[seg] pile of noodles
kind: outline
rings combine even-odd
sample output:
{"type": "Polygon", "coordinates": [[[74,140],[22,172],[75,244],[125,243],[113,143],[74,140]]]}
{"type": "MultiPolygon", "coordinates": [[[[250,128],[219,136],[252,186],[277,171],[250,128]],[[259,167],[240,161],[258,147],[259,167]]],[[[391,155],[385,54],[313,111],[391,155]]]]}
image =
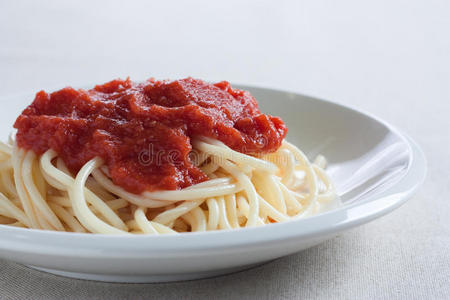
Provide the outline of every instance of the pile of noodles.
{"type": "Polygon", "coordinates": [[[313,163],[295,146],[285,141],[277,151],[269,154],[253,156],[234,151],[219,141],[207,138],[199,138],[193,142],[194,151],[200,155],[195,164],[208,176],[209,180],[181,190],[146,192],[140,195],[129,193],[111,181],[107,168],[100,158],[95,158],[86,163],[77,174],[72,174],[53,150],[49,150],[40,156],[18,147],[11,137],[8,143],[0,143],[0,224],[37,229],[108,234],[157,234],[191,232],[241,228],[291,220],[313,215],[333,207],[337,199],[334,187],[325,171],[326,159],[319,155],[313,163]]]}

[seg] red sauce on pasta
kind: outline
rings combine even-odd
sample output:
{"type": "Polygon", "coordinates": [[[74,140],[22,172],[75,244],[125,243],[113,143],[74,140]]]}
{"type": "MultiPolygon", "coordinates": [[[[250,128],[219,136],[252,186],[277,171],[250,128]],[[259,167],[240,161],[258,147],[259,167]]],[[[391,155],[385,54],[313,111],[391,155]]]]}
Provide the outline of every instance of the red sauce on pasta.
{"type": "Polygon", "coordinates": [[[114,183],[133,193],[139,194],[145,191],[180,189],[207,180],[207,176],[193,164],[190,154],[192,148],[191,141],[194,136],[205,136],[219,140],[234,150],[244,153],[276,152],[287,132],[287,128],[280,118],[260,113],[256,100],[248,92],[232,88],[229,83],[225,81],[213,84],[191,78],[168,81],[149,80],[143,83],[135,83],[130,80],[114,80],[89,90],[75,89],[68,87],[49,94],[43,91],[38,92],[32,104],[25,109],[13,126],[18,129],[16,137],[18,146],[41,154],[50,148],[57,152],[72,172],[76,172],[88,161],[97,156],[103,159],[109,170],[110,176],[114,183]]]}

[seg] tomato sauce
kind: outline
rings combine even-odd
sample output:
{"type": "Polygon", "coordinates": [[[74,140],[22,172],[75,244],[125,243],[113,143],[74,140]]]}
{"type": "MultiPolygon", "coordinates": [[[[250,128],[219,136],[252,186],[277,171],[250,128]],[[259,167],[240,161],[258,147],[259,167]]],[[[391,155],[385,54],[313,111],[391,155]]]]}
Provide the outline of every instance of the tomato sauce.
{"type": "Polygon", "coordinates": [[[152,79],[142,83],[135,83],[130,80],[114,80],[89,90],[75,89],[68,87],[49,94],[43,91],[38,92],[32,104],[27,107],[17,119],[14,126],[18,131],[16,137],[18,146],[41,154],[50,148],[57,152],[72,172],[76,172],[88,161],[97,156],[102,158],[107,166],[113,182],[130,192],[138,194],[147,191],[180,189],[207,180],[207,176],[193,164],[191,140],[196,136],[205,136],[220,140],[232,149],[246,154],[272,152],[279,148],[288,129],[280,118],[260,113],[256,100],[248,92],[232,88],[230,84],[224,81],[213,84],[192,78],[170,81],[156,81],[152,79]]]}

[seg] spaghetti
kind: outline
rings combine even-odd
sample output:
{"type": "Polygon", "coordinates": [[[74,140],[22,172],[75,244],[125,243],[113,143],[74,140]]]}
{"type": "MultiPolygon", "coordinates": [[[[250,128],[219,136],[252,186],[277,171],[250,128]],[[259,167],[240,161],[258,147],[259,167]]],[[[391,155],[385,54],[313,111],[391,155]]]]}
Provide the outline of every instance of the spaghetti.
{"type": "Polygon", "coordinates": [[[333,185],[325,171],[326,160],[320,155],[312,164],[297,147],[285,141],[275,153],[248,155],[233,150],[218,140],[202,137],[193,141],[193,151],[200,159],[195,163],[207,176],[209,180],[178,190],[154,191],[134,194],[113,183],[101,158],[96,157],[88,161],[76,174],[72,174],[54,150],[47,150],[43,155],[36,155],[33,151],[19,148],[12,138],[6,143],[0,143],[0,224],[37,229],[106,234],[171,234],[185,232],[196,232],[257,226],[307,217],[328,209],[337,198],[333,185]]]}
{"type": "Polygon", "coordinates": [[[256,100],[249,92],[233,88],[225,81],[212,84],[198,79],[187,78],[173,81],[156,81],[152,79],[141,83],[117,79],[88,90],[78,90],[68,87],[49,94],[43,91],[38,92],[34,100],[13,123],[18,132],[6,144],[0,143],[0,224],[47,230],[109,234],[127,234],[131,233],[162,234],[205,231],[257,226],[306,217],[327,209],[336,197],[333,186],[325,171],[326,160],[320,156],[312,164],[298,148],[284,140],[288,130],[281,118],[261,113],[256,100]]]}

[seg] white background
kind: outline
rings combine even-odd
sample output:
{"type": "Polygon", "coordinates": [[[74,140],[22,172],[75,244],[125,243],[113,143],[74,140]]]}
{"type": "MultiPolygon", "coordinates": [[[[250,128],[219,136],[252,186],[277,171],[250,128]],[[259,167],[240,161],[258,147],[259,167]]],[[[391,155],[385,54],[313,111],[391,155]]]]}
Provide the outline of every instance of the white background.
{"type": "Polygon", "coordinates": [[[44,297],[68,295],[75,297],[134,297],[146,295],[173,297],[218,296],[336,298],[370,297],[375,298],[442,298],[449,297],[450,259],[450,132],[450,1],[441,0],[419,1],[236,1],[16,1],[0,0],[0,96],[65,86],[101,83],[114,78],[129,76],[133,79],[195,77],[285,89],[316,96],[354,106],[384,118],[408,133],[423,147],[429,162],[429,175],[423,187],[413,199],[391,215],[343,235],[323,245],[250,271],[210,280],[166,285],[138,286],[110,285],[69,280],[35,272],[8,262],[0,262],[0,296],[44,297]]]}

